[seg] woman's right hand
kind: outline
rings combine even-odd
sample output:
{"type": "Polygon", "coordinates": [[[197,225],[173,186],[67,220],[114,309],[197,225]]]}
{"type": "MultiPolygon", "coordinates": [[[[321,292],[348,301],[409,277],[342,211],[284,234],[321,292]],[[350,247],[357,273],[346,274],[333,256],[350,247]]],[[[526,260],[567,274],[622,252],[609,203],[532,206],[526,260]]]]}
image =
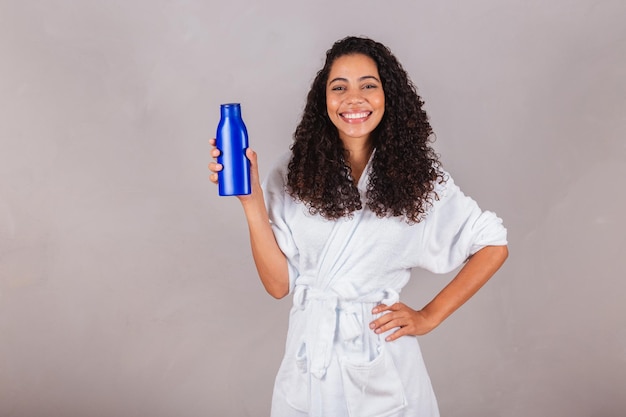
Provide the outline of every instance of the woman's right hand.
{"type": "MultiPolygon", "coordinates": [[[[252,149],[248,148],[246,150],[246,156],[250,162],[250,167],[251,195],[243,195],[237,196],[242,203],[259,197],[262,202],[263,198],[259,177],[257,159],[257,154],[252,149]]],[[[218,184],[218,173],[223,169],[222,165],[215,161],[209,163],[208,168],[212,172],[209,177],[209,180],[215,184],[218,184]]],[[[213,138],[208,141],[212,148],[211,151],[211,156],[215,159],[222,153],[216,146],[216,139],[213,138]]]]}

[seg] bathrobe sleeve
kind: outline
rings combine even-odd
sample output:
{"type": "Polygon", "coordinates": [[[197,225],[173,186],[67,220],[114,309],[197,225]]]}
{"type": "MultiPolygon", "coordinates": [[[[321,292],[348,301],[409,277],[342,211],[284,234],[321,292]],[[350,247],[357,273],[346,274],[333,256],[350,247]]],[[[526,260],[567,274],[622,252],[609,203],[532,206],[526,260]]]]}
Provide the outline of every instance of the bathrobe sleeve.
{"type": "Polygon", "coordinates": [[[288,211],[294,209],[294,201],[286,192],[286,183],[287,167],[289,160],[289,154],[285,154],[280,158],[278,162],[270,172],[262,186],[264,193],[265,202],[273,232],[277,242],[281,250],[285,255],[288,261],[289,277],[289,292],[291,293],[295,284],[295,280],[299,274],[298,268],[299,258],[299,252],[292,235],[291,229],[287,221],[288,211]]]}
{"type": "Polygon", "coordinates": [[[446,173],[447,180],[445,184],[439,184],[435,189],[440,199],[434,201],[432,207],[424,220],[421,248],[420,266],[436,273],[447,273],[462,265],[470,256],[487,246],[507,245],[507,232],[502,223],[501,219],[493,212],[481,210],[477,203],[471,198],[465,195],[455,183],[450,175],[446,173]]]}

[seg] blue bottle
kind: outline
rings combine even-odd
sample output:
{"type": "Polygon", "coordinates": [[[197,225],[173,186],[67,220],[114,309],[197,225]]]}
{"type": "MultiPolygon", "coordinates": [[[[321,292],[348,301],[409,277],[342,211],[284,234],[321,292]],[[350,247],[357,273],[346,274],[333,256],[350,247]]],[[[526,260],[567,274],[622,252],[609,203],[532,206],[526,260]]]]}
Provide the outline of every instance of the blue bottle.
{"type": "Polygon", "coordinates": [[[220,156],[216,159],[218,163],[222,164],[223,168],[218,174],[218,187],[220,196],[247,195],[251,193],[250,174],[250,163],[245,154],[248,147],[248,136],[246,127],[241,116],[241,108],[239,103],[231,103],[220,105],[221,116],[216,135],[216,146],[221,151],[220,156]]]}

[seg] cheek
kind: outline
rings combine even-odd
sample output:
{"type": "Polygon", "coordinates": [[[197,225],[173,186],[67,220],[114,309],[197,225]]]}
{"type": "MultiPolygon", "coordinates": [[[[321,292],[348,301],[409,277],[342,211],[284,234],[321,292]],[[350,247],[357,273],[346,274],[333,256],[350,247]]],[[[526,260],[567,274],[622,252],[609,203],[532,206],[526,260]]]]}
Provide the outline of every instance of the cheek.
{"type": "Polygon", "coordinates": [[[379,100],[377,103],[377,107],[379,108],[379,117],[378,121],[380,124],[380,122],[384,116],[385,110],[385,101],[384,94],[379,100]]]}
{"type": "Polygon", "coordinates": [[[384,108],[385,104],[385,98],[384,94],[382,94],[378,97],[377,104],[378,106],[384,108]]]}
{"type": "Polygon", "coordinates": [[[326,107],[329,114],[330,115],[338,108],[338,104],[336,100],[334,100],[331,98],[332,99],[327,99],[326,103],[326,107]]]}

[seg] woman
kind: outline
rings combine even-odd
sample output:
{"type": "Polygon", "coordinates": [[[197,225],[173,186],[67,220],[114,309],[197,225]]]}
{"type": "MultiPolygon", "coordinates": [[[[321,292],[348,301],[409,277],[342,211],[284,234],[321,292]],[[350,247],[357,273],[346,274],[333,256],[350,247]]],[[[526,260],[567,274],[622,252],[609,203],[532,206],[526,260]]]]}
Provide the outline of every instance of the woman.
{"type": "MultiPolygon", "coordinates": [[[[284,157],[272,171],[263,187],[259,183],[256,153],[247,150],[252,169],[253,193],[239,197],[249,226],[252,253],[261,280],[269,294],[277,298],[293,294],[285,356],[275,382],[271,416],[373,417],[378,416],[439,416],[437,405],[415,336],[430,332],[474,294],[493,275],[507,257],[506,232],[500,219],[490,212],[482,211],[473,200],[462,193],[443,169],[429,143],[432,132],[420,97],[399,62],[384,45],[365,38],[349,37],[336,42],[327,53],[326,61],[313,82],[301,121],[296,130],[291,154],[284,157]],[[417,311],[399,301],[399,294],[410,278],[411,267],[421,267],[437,273],[449,272],[465,263],[453,280],[428,304],[417,311]]],[[[209,165],[214,183],[221,166],[214,162],[209,165]]],[[[220,150],[213,148],[212,157],[217,157],[220,150]]]]}

